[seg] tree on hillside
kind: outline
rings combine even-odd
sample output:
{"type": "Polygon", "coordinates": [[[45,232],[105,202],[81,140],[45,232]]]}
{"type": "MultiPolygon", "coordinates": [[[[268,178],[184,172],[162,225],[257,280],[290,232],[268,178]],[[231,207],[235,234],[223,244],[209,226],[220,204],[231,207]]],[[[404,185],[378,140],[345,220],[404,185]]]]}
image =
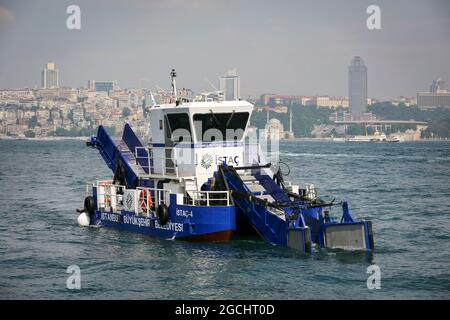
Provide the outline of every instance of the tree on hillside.
{"type": "Polygon", "coordinates": [[[35,137],[35,133],[31,130],[28,130],[24,132],[25,137],[29,138],[33,138],[35,137]]]}

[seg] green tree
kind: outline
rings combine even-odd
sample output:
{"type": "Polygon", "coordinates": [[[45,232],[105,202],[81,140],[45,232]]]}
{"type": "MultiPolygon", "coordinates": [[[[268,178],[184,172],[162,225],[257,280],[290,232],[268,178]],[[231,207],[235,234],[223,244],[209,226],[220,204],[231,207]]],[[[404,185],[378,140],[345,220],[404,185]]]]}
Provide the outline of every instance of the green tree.
{"type": "MultiPolygon", "coordinates": [[[[293,129],[295,137],[309,137],[315,125],[324,124],[330,124],[329,117],[333,110],[326,108],[322,108],[315,106],[305,106],[297,104],[292,104],[287,113],[278,113],[270,111],[269,115],[270,119],[275,118],[281,121],[286,131],[289,130],[289,122],[290,110],[292,107],[293,119],[293,129]]],[[[251,119],[251,124],[261,129],[264,129],[267,119],[267,111],[260,112],[253,112],[251,119]]]]}
{"type": "Polygon", "coordinates": [[[69,131],[63,128],[59,127],[55,130],[55,135],[57,136],[66,137],[64,136],[69,136],[69,131]]]}
{"type": "Polygon", "coordinates": [[[28,128],[30,129],[34,129],[37,125],[38,123],[37,118],[36,116],[32,116],[28,122],[28,128]]]}
{"type": "Polygon", "coordinates": [[[352,135],[364,135],[365,133],[365,129],[363,125],[357,124],[350,124],[347,129],[347,134],[352,135]]]}
{"type": "Polygon", "coordinates": [[[35,137],[35,133],[31,130],[28,130],[24,132],[25,137],[29,138],[33,138],[35,137]]]}
{"type": "Polygon", "coordinates": [[[123,117],[127,117],[131,114],[131,110],[127,107],[124,107],[122,111],[122,115],[123,117]]]}

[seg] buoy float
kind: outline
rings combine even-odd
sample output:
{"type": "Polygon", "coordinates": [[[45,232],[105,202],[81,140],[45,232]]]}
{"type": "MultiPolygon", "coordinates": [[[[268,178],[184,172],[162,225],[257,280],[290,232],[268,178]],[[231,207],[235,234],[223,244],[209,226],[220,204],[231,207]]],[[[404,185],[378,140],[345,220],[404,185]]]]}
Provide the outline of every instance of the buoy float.
{"type": "Polygon", "coordinates": [[[77,219],[79,225],[82,226],[86,227],[90,225],[90,219],[89,215],[85,212],[84,212],[80,214],[77,219]]]}

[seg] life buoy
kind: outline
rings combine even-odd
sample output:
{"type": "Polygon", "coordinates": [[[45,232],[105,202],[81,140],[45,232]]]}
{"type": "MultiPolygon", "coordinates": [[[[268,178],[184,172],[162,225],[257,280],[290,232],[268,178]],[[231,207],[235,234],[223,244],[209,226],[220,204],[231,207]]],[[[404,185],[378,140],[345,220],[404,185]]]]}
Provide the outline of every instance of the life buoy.
{"type": "Polygon", "coordinates": [[[152,197],[149,189],[143,189],[140,193],[139,197],[140,205],[142,209],[142,210],[147,211],[152,205],[152,197]],[[148,204],[148,208],[147,206],[148,204]]]}

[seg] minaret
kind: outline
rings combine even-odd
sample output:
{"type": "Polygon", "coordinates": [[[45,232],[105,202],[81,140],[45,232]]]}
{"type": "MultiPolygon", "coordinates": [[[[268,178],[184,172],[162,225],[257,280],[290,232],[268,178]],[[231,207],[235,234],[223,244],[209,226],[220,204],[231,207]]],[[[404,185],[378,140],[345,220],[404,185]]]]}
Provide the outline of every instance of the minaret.
{"type": "Polygon", "coordinates": [[[266,123],[270,122],[269,121],[269,111],[267,108],[267,118],[266,123]]]}
{"type": "Polygon", "coordinates": [[[293,133],[291,132],[293,132],[292,129],[292,105],[290,108],[290,117],[289,128],[289,132],[293,133]]]}
{"type": "Polygon", "coordinates": [[[292,113],[292,106],[290,107],[289,124],[289,131],[285,132],[285,135],[287,139],[294,139],[294,135],[292,125],[293,116],[292,113]]]}

